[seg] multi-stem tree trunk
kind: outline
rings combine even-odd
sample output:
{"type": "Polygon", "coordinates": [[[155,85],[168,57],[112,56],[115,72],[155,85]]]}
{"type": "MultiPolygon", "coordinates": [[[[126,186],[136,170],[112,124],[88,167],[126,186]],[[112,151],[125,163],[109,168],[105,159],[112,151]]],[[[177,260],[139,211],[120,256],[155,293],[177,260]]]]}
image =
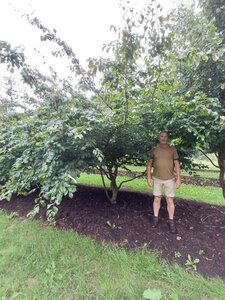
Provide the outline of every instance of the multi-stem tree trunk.
{"type": "Polygon", "coordinates": [[[119,188],[116,181],[118,173],[118,166],[113,166],[111,163],[110,166],[109,164],[105,170],[103,167],[101,167],[99,168],[102,179],[103,185],[105,192],[106,195],[109,201],[113,204],[115,204],[117,200],[117,196],[119,191],[119,188]],[[110,189],[109,191],[105,183],[104,176],[105,175],[110,182],[110,189]]]}
{"type": "Polygon", "coordinates": [[[214,153],[217,158],[218,165],[215,164],[205,152],[201,150],[202,154],[204,154],[206,158],[208,158],[211,163],[220,170],[219,173],[219,179],[220,185],[222,189],[222,193],[225,200],[225,145],[221,145],[219,149],[220,150],[214,151],[214,153]]]}
{"type": "Polygon", "coordinates": [[[119,185],[117,183],[118,169],[118,165],[114,166],[110,165],[109,164],[105,170],[103,167],[99,167],[97,168],[100,172],[102,179],[103,185],[105,192],[106,195],[108,199],[112,204],[116,204],[117,200],[118,193],[122,185],[125,183],[141,177],[146,176],[146,171],[143,172],[131,178],[121,181],[119,185]],[[110,189],[109,191],[105,183],[104,174],[110,182],[110,189]]]}
{"type": "Polygon", "coordinates": [[[108,173],[110,181],[110,193],[111,191],[110,199],[109,199],[112,204],[115,204],[117,200],[117,197],[119,189],[117,185],[116,178],[117,180],[118,171],[118,167],[116,163],[111,165],[111,164],[107,166],[108,173]]]}
{"type": "Polygon", "coordinates": [[[222,190],[223,196],[225,199],[225,177],[224,179],[225,171],[225,149],[220,149],[218,152],[218,163],[220,171],[219,178],[220,183],[222,190]]]}
{"type": "Polygon", "coordinates": [[[117,187],[116,177],[114,177],[111,179],[110,186],[110,193],[111,191],[110,199],[109,199],[112,204],[115,204],[117,201],[117,197],[119,190],[118,185],[117,187]]]}

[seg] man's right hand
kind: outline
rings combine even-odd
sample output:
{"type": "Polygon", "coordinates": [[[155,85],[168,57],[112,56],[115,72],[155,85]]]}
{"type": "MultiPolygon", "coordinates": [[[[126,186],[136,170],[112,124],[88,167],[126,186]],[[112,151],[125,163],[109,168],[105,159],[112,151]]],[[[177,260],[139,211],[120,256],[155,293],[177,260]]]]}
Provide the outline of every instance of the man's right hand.
{"type": "Polygon", "coordinates": [[[149,187],[153,186],[152,185],[152,178],[148,178],[147,181],[149,187]]]}

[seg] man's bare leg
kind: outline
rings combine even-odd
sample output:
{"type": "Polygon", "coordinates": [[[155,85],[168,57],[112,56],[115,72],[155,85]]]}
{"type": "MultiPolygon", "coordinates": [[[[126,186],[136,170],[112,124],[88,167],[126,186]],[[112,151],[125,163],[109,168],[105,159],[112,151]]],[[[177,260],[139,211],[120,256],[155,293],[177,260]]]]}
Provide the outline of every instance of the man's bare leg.
{"type": "Polygon", "coordinates": [[[173,197],[166,197],[167,205],[167,212],[168,210],[169,219],[173,219],[174,217],[175,210],[174,199],[173,197]]]}
{"type": "Polygon", "coordinates": [[[175,211],[174,198],[172,197],[166,197],[167,205],[167,209],[169,217],[169,221],[168,222],[169,228],[171,233],[177,233],[177,231],[174,221],[174,215],[175,211]]]}
{"type": "Polygon", "coordinates": [[[154,197],[153,208],[154,216],[157,217],[158,217],[160,208],[161,206],[161,196],[156,196],[154,197]]]}
{"type": "Polygon", "coordinates": [[[159,217],[158,217],[161,204],[161,196],[155,196],[154,198],[153,207],[153,211],[154,215],[152,225],[152,227],[156,228],[158,225],[159,221],[159,217]]]}

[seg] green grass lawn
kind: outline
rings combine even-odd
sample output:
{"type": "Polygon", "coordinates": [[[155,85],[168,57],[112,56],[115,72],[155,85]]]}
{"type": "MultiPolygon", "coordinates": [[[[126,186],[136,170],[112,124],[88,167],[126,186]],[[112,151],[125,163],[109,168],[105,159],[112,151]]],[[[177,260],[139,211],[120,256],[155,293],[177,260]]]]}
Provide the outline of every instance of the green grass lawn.
{"type": "Polygon", "coordinates": [[[163,300],[216,299],[225,299],[225,282],[219,279],[206,280],[195,272],[189,273],[177,265],[169,265],[166,261],[158,259],[155,254],[143,249],[133,252],[126,251],[111,245],[101,245],[86,237],[82,237],[72,231],[64,231],[48,227],[36,221],[20,220],[13,215],[7,215],[0,210],[0,299],[14,299],[29,300],[33,299],[48,300],[69,300],[108,299],[117,300],[125,299],[130,300],[143,299],[142,294],[148,288],[161,290],[163,300]]]}
{"type": "MultiPolygon", "coordinates": [[[[200,163],[205,165],[209,167],[208,168],[203,170],[204,171],[199,170],[195,170],[196,175],[202,178],[207,178],[218,179],[219,177],[219,169],[214,166],[209,160],[205,159],[194,159],[195,163],[200,163]]],[[[146,166],[137,166],[127,165],[126,167],[132,171],[135,172],[143,172],[146,170],[146,166]]],[[[217,165],[216,159],[215,156],[211,155],[209,155],[213,162],[217,165]]],[[[182,171],[182,175],[186,175],[190,176],[190,174],[184,171],[182,171]]],[[[121,169],[119,170],[123,170],[123,171],[125,170],[121,169]]]]}
{"type": "MultiPolygon", "coordinates": [[[[183,184],[176,192],[176,196],[179,198],[187,199],[191,200],[200,201],[215,205],[225,205],[225,199],[223,198],[221,189],[217,187],[206,187],[191,185],[187,185],[183,184]]],[[[128,189],[132,191],[145,193],[153,191],[147,186],[146,179],[142,178],[141,179],[137,179],[133,181],[128,182],[123,185],[123,188],[128,189]]],[[[87,185],[96,186],[102,186],[101,176],[96,174],[86,174],[84,172],[78,180],[78,183],[87,185]]],[[[118,177],[118,183],[124,180],[129,179],[128,177],[118,177]]],[[[109,183],[107,180],[107,184],[109,183]]]]}
{"type": "Polygon", "coordinates": [[[203,164],[207,166],[211,170],[219,170],[214,166],[217,165],[218,165],[217,159],[215,155],[211,153],[210,155],[210,153],[206,155],[210,158],[210,160],[205,157],[204,155],[200,155],[199,157],[194,159],[194,162],[197,163],[203,164]]]}
{"type": "MultiPolygon", "coordinates": [[[[101,245],[87,237],[81,236],[71,230],[64,231],[48,227],[38,221],[19,220],[15,214],[7,215],[0,210],[0,299],[17,299],[26,300],[34,299],[53,300],[108,299],[117,300],[125,299],[129,300],[142,299],[143,292],[148,288],[160,290],[164,300],[186,300],[193,299],[208,300],[225,299],[225,282],[218,278],[212,279],[205,279],[194,271],[190,273],[176,264],[171,265],[152,252],[142,249],[132,252],[110,245],[101,245]]],[[[215,204],[224,205],[225,201],[222,196],[220,188],[204,187],[189,185],[183,185],[177,192],[177,197],[215,204]]],[[[133,191],[146,193],[151,191],[144,178],[125,183],[124,188],[133,191]]],[[[78,181],[79,184],[102,186],[101,177],[95,174],[82,174],[78,181]]],[[[123,177],[118,177],[119,182],[129,178],[123,177]]]]}
{"type": "MultiPolygon", "coordinates": [[[[196,171],[196,175],[201,178],[212,179],[219,179],[219,171],[217,170],[206,170],[202,171],[196,171]]],[[[183,172],[183,175],[188,175],[187,173],[183,172]]]]}

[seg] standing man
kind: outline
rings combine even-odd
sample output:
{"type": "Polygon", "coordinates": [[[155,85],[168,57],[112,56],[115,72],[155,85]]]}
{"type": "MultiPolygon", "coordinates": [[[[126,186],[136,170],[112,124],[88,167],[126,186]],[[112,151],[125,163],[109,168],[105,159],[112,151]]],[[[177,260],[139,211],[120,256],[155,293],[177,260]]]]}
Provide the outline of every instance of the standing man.
{"type": "Polygon", "coordinates": [[[162,189],[164,186],[165,192],[167,205],[167,209],[169,217],[168,223],[169,227],[171,233],[176,233],[177,231],[174,221],[174,215],[175,209],[174,200],[175,192],[175,188],[179,188],[181,184],[179,156],[175,147],[168,144],[169,137],[167,132],[161,131],[159,137],[159,144],[150,151],[150,158],[147,163],[147,182],[149,186],[153,186],[153,196],[154,194],[153,210],[154,214],[152,226],[157,228],[159,221],[159,212],[161,204],[162,189]],[[152,167],[154,172],[151,174],[152,167]]]}

